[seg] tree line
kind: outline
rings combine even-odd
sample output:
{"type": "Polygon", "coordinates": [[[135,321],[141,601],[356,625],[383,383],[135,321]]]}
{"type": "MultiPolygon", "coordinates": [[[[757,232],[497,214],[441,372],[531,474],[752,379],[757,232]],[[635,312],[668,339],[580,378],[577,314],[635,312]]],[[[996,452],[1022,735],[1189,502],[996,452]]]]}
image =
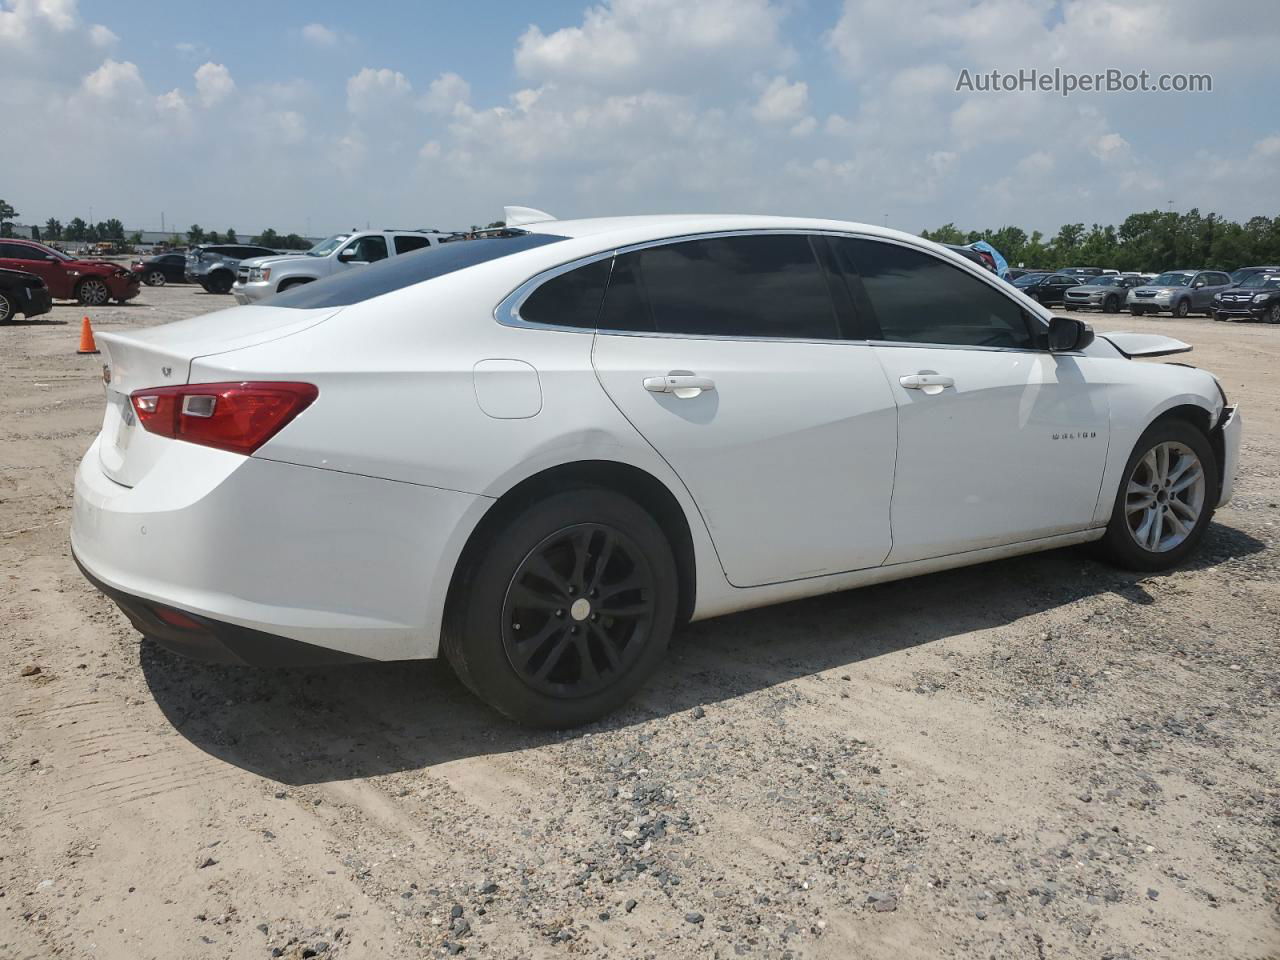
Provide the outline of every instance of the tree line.
{"type": "MultiPolygon", "coordinates": [[[[31,239],[46,242],[111,242],[136,245],[143,243],[141,230],[127,235],[122,222],[116,218],[91,223],[80,217],[75,217],[64,225],[59,219],[50,217],[42,227],[33,225],[31,239]]],[[[280,235],[274,228],[268,228],[251,239],[251,243],[278,249],[307,249],[312,245],[307,239],[295,233],[280,235]]],[[[185,242],[190,245],[240,242],[236,229],[230,228],[223,232],[205,230],[198,224],[192,224],[185,235],[185,242]]],[[[13,222],[20,214],[10,203],[0,198],[0,237],[13,237],[13,222]]],[[[170,245],[176,247],[183,244],[184,237],[175,231],[168,240],[170,245]]]]}
{"type": "Polygon", "coordinates": [[[1241,224],[1194,208],[1184,213],[1157,210],[1131,214],[1119,226],[1094,224],[1088,230],[1083,223],[1064,224],[1049,240],[1039,230],[1029,233],[1015,226],[966,232],[949,223],[934,230],[921,231],[921,237],[941,243],[966,244],[984,240],[999,250],[1011,266],[1050,270],[1076,265],[1112,268],[1122,271],[1155,272],[1183,268],[1209,268],[1229,271],[1244,265],[1280,264],[1280,217],[1255,216],[1241,224]]]}

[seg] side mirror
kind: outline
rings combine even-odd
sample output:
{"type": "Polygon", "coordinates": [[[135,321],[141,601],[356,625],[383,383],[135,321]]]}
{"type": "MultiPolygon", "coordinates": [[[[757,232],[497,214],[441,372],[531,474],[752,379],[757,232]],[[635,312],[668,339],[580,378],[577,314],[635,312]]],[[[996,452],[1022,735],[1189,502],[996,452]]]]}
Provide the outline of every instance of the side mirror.
{"type": "Polygon", "coordinates": [[[1088,324],[1081,320],[1074,318],[1055,316],[1050,319],[1048,335],[1048,349],[1053,353],[1074,351],[1082,349],[1094,341],[1094,332],[1088,324]]]}
{"type": "Polygon", "coordinates": [[[347,262],[355,260],[357,252],[354,248],[346,248],[339,252],[338,257],[339,261],[347,262]]]}
{"type": "Polygon", "coordinates": [[[56,262],[58,258],[51,254],[46,254],[43,259],[47,261],[51,261],[56,262]]]}
{"type": "Polygon", "coordinates": [[[1202,287],[1206,286],[1206,281],[1201,280],[1197,280],[1192,285],[1194,289],[1202,288],[1202,287]]]}

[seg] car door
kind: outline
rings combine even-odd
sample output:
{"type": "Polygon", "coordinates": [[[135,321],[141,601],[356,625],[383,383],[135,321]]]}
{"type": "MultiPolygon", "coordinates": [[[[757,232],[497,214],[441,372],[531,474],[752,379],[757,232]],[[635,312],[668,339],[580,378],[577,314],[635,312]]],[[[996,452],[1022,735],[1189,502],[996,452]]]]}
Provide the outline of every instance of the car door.
{"type": "Polygon", "coordinates": [[[1088,282],[1087,278],[1078,276],[1060,274],[1051,276],[1045,283],[1047,296],[1041,299],[1046,304],[1063,304],[1065,300],[1065,291],[1072,287],[1088,282]]]}
{"type": "Polygon", "coordinates": [[[846,339],[819,237],[777,232],[723,235],[668,242],[618,254],[614,263],[593,348],[593,365],[608,397],[680,478],[699,508],[730,584],[747,587],[880,565],[890,549],[889,517],[897,420],[892,393],[867,343],[846,339]]]}
{"type": "Polygon", "coordinates": [[[872,351],[884,369],[898,407],[898,446],[891,514],[893,545],[887,563],[899,563],[1079,531],[1091,527],[1107,453],[1109,411],[1106,385],[1082,355],[1049,353],[1044,347],[1044,325],[997,285],[949,263],[929,251],[886,240],[851,238],[833,240],[837,262],[849,279],[857,305],[873,326],[872,351]]]}
{"type": "Polygon", "coordinates": [[[0,242],[0,266],[28,272],[41,277],[49,288],[52,297],[67,298],[71,296],[72,283],[63,262],[41,248],[20,243],[0,242]]]}
{"type": "Polygon", "coordinates": [[[385,236],[376,234],[370,234],[352,239],[337,255],[337,264],[339,269],[354,266],[361,266],[387,258],[388,254],[387,242],[385,236]]]}

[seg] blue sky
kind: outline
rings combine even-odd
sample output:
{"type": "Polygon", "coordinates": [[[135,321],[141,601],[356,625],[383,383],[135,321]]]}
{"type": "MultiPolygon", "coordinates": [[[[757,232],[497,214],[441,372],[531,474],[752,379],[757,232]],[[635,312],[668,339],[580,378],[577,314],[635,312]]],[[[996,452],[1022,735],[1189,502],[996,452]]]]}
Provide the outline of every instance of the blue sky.
{"type": "Polygon", "coordinates": [[[455,227],[497,218],[505,202],[537,206],[564,217],[677,210],[818,214],[919,230],[951,221],[978,228],[1013,223],[1050,232],[1065,221],[1116,222],[1136,210],[1199,207],[1235,218],[1280,213],[1280,110],[1273,95],[1280,35],[1270,0],[893,0],[618,0],[513,4],[400,3],[182,4],[145,8],[95,0],[0,0],[0,105],[5,115],[35,118],[20,149],[9,145],[0,164],[0,193],[28,219],[118,216],[131,226],[186,225],[321,232],[366,223],[455,227]],[[1089,72],[1109,68],[1212,73],[1211,94],[967,94],[954,89],[959,71],[1032,68],[1089,72]]]}

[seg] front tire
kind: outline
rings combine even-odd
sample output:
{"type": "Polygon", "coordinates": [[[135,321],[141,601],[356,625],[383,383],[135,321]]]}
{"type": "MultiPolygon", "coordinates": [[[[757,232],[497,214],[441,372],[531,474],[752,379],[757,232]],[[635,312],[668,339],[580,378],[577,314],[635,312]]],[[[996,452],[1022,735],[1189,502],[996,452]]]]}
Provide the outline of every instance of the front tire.
{"type": "Polygon", "coordinates": [[[81,305],[88,306],[102,306],[110,300],[110,291],[105,282],[97,277],[90,277],[81,280],[75,289],[76,298],[81,305]]]}
{"type": "Polygon", "coordinates": [[[16,314],[16,309],[12,301],[4,291],[0,291],[0,323],[6,323],[13,319],[16,314]]]}
{"type": "Polygon", "coordinates": [[[1181,419],[1158,420],[1142,434],[1126,465],[1105,536],[1098,544],[1105,559],[1123,568],[1141,571],[1159,571],[1175,567],[1197,548],[1214,513],[1218,492],[1218,465],[1207,437],[1195,426],[1181,419]]]}
{"type": "Polygon", "coordinates": [[[629,700],[662,660],[676,619],[678,584],[673,554],[664,533],[653,517],[631,499],[602,489],[589,487],[558,493],[523,510],[484,539],[484,546],[461,563],[445,620],[441,649],[459,677],[477,696],[511,719],[533,727],[570,728],[596,719],[629,700]]]}
{"type": "Polygon", "coordinates": [[[1265,315],[1265,322],[1269,324],[1280,324],[1280,303],[1271,304],[1271,306],[1265,315]]]}
{"type": "Polygon", "coordinates": [[[209,277],[206,288],[210,293],[219,294],[226,294],[230,293],[235,279],[233,275],[226,271],[217,271],[209,277]]]}
{"type": "Polygon", "coordinates": [[[1190,311],[1190,302],[1185,299],[1178,301],[1173,311],[1173,316],[1180,319],[1187,317],[1190,311]]]}
{"type": "Polygon", "coordinates": [[[1110,314],[1118,313],[1120,308],[1119,305],[1119,299],[1115,296],[1109,296],[1104,300],[1103,309],[1104,312],[1110,314]]]}
{"type": "Polygon", "coordinates": [[[1141,317],[1145,312],[1143,308],[1136,306],[1130,306],[1129,310],[1132,315],[1136,317],[1141,317]]]}
{"type": "Polygon", "coordinates": [[[167,279],[163,272],[158,270],[154,270],[146,274],[143,279],[145,284],[149,286],[165,286],[167,279]]]}

